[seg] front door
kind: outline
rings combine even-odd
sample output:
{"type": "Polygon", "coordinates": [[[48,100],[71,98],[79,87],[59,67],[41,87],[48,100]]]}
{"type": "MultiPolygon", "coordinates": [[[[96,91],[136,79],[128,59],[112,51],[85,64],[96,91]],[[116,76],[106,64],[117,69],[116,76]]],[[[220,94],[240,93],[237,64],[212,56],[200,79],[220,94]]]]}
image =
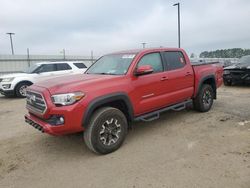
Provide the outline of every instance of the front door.
{"type": "Polygon", "coordinates": [[[138,115],[146,113],[152,111],[156,109],[160,106],[164,106],[164,100],[163,102],[162,97],[164,94],[163,87],[164,81],[165,83],[164,76],[165,75],[164,71],[162,59],[160,53],[151,53],[143,56],[139,61],[137,65],[137,67],[144,65],[149,65],[153,68],[154,72],[150,74],[146,75],[136,76],[135,75],[132,81],[132,87],[134,88],[131,94],[134,103],[135,103],[134,107],[135,115],[138,115]]]}
{"type": "Polygon", "coordinates": [[[37,73],[35,79],[36,77],[36,81],[41,81],[49,79],[53,77],[54,75],[55,70],[56,72],[56,65],[54,64],[44,64],[40,66],[36,71],[37,73]]]}

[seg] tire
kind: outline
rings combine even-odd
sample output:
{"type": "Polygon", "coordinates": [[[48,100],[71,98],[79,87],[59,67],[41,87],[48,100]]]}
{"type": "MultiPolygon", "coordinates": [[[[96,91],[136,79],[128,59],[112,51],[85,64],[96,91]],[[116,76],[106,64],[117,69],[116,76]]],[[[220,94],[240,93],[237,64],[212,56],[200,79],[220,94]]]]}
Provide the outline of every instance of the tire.
{"type": "Polygon", "coordinates": [[[21,98],[25,98],[26,96],[26,91],[25,90],[28,86],[33,85],[31,83],[27,82],[24,82],[20,83],[16,86],[15,91],[16,96],[21,98]]]}
{"type": "Polygon", "coordinates": [[[122,144],[127,134],[128,129],[128,125],[127,120],[124,114],[118,109],[110,107],[104,107],[99,109],[93,114],[93,115],[85,131],[84,132],[84,139],[85,143],[89,149],[96,153],[101,154],[107,154],[113,152],[119,148],[122,144]]]}
{"type": "Polygon", "coordinates": [[[195,110],[199,111],[200,112],[206,112],[210,110],[213,104],[214,95],[214,91],[211,85],[205,84],[201,87],[201,88],[198,94],[194,100],[193,101],[195,110]]]}
{"type": "Polygon", "coordinates": [[[232,81],[230,80],[223,79],[224,85],[227,86],[231,86],[232,85],[232,81]]]}

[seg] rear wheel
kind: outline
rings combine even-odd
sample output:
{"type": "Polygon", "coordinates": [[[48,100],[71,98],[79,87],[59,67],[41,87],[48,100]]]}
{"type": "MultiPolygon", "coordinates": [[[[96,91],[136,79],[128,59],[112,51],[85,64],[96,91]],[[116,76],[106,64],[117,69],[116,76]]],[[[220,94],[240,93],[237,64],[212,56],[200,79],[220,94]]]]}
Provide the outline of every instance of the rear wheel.
{"type": "Polygon", "coordinates": [[[202,112],[206,112],[210,110],[213,104],[214,94],[213,88],[209,85],[208,84],[204,84],[196,97],[193,101],[194,103],[194,108],[199,111],[202,112]]]}
{"type": "Polygon", "coordinates": [[[18,97],[25,98],[26,96],[26,91],[27,87],[31,85],[31,83],[27,82],[23,82],[21,83],[20,83],[16,86],[15,91],[16,96],[18,97]]]}
{"type": "Polygon", "coordinates": [[[86,144],[89,149],[97,153],[101,154],[105,154],[110,153],[118,149],[122,144],[126,136],[128,128],[128,125],[127,120],[124,114],[118,109],[110,107],[105,107],[97,110],[93,115],[84,133],[84,139],[86,144]]]}

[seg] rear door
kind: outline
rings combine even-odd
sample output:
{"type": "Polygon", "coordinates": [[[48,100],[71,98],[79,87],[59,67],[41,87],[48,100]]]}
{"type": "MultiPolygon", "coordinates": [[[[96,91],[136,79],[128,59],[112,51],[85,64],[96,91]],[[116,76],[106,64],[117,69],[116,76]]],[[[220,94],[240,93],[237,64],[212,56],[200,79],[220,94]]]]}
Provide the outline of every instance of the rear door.
{"type": "Polygon", "coordinates": [[[168,100],[168,105],[173,104],[180,102],[181,102],[192,97],[194,90],[194,74],[191,64],[190,66],[190,62],[186,62],[185,58],[182,52],[180,51],[165,51],[167,52],[162,52],[162,55],[164,60],[165,68],[166,66],[165,76],[167,79],[164,83],[164,91],[166,92],[166,96],[165,98],[167,102],[168,100]]]}
{"type": "Polygon", "coordinates": [[[57,63],[55,64],[56,66],[56,71],[52,73],[56,76],[58,76],[68,74],[73,73],[72,67],[67,63],[57,63]]]}

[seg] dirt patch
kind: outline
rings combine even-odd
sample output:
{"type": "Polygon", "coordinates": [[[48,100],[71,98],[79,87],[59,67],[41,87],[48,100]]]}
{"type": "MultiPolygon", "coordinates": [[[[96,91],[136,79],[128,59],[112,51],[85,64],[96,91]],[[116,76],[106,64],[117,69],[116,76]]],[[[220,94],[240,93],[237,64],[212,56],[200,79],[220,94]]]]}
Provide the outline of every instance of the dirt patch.
{"type": "Polygon", "coordinates": [[[84,144],[81,133],[67,136],[55,137],[41,133],[24,123],[25,105],[25,99],[8,99],[0,97],[1,110],[0,115],[0,187],[42,187],[104,187],[176,187],[206,187],[249,188],[250,182],[250,107],[250,87],[223,87],[218,90],[218,98],[214,103],[212,110],[207,113],[199,113],[190,109],[179,112],[171,112],[163,113],[160,119],[152,122],[146,123],[141,122],[133,124],[133,129],[129,133],[122,147],[117,151],[111,154],[103,156],[96,155],[89,151],[84,144]]]}

